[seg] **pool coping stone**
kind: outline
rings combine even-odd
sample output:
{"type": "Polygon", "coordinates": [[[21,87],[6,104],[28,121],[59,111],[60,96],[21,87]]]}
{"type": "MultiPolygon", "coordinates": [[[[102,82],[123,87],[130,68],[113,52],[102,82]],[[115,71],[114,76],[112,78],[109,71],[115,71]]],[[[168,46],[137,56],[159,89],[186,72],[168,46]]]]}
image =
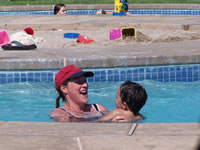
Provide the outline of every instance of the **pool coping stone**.
{"type": "Polygon", "coordinates": [[[127,136],[127,134],[132,124],[133,123],[59,123],[55,122],[50,123],[44,122],[15,122],[7,122],[0,126],[0,147],[11,150],[14,149],[45,149],[52,150],[56,148],[62,149],[85,150],[93,150],[94,148],[98,150],[103,149],[109,150],[111,148],[116,150],[125,149],[131,150],[134,147],[140,149],[151,150],[152,148],[156,150],[161,149],[167,150],[172,149],[176,149],[180,150],[184,149],[191,150],[196,150],[196,148],[199,143],[199,123],[141,123],[137,124],[136,130],[132,136],[127,136]]]}

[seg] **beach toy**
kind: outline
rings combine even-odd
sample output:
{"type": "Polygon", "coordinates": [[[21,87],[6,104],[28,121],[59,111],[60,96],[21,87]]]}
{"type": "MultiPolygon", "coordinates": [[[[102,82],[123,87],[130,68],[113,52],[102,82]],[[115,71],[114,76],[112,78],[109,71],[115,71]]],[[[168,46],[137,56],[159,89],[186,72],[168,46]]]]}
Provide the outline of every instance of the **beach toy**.
{"type": "Polygon", "coordinates": [[[118,29],[111,29],[110,34],[110,40],[113,40],[121,38],[121,29],[120,28],[118,29]]]}
{"type": "Polygon", "coordinates": [[[112,15],[115,16],[125,16],[126,14],[126,12],[122,12],[116,13],[114,11],[112,15]]]}
{"type": "Polygon", "coordinates": [[[115,7],[115,13],[120,13],[121,9],[123,5],[123,3],[121,3],[121,0],[115,0],[115,4],[114,9],[115,7]]]}
{"type": "Polygon", "coordinates": [[[28,27],[23,30],[28,34],[33,36],[34,34],[34,30],[30,27],[28,27]]]}
{"type": "Polygon", "coordinates": [[[81,34],[77,33],[64,33],[64,38],[73,38],[71,39],[75,38],[79,38],[77,37],[81,34]]]}
{"type": "Polygon", "coordinates": [[[95,41],[85,36],[79,35],[77,39],[77,43],[89,44],[95,41]]]}
{"type": "Polygon", "coordinates": [[[136,29],[133,27],[124,27],[126,28],[121,28],[121,39],[124,40],[125,38],[129,36],[133,36],[136,41],[136,29]]]}
{"type": "Polygon", "coordinates": [[[10,39],[8,35],[7,31],[4,30],[0,32],[0,46],[6,45],[10,43],[10,39]]]}

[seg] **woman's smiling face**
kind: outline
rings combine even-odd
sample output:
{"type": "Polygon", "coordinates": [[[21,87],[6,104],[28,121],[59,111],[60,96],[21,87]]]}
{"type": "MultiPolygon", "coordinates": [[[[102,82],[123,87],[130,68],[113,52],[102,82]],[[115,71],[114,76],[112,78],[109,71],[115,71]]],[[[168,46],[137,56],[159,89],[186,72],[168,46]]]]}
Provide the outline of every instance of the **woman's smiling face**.
{"type": "Polygon", "coordinates": [[[67,90],[68,92],[67,91],[68,98],[69,98],[74,102],[78,104],[87,104],[88,102],[88,84],[85,76],[84,75],[79,77],[71,79],[70,80],[67,85],[67,90]]]}

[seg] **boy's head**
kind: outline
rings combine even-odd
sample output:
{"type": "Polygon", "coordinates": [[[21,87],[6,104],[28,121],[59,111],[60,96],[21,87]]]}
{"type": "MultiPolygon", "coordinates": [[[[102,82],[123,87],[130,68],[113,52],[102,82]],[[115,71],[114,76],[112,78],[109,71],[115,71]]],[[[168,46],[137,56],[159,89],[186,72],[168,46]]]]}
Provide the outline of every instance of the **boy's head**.
{"type": "Polygon", "coordinates": [[[130,110],[131,111],[135,114],[133,115],[138,115],[139,112],[142,107],[143,107],[146,102],[147,98],[147,94],[144,88],[139,84],[134,82],[128,81],[124,82],[120,87],[119,92],[122,103],[126,103],[126,104],[130,110]]]}

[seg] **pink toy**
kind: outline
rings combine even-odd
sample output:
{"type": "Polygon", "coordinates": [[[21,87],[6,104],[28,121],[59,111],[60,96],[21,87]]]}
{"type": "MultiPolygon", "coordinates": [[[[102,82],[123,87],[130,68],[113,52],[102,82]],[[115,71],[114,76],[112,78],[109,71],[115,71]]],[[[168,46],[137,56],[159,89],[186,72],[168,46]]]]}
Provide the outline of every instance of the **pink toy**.
{"type": "Polygon", "coordinates": [[[0,46],[6,45],[10,43],[10,39],[8,35],[7,31],[4,30],[0,32],[0,46]]]}
{"type": "Polygon", "coordinates": [[[121,38],[121,29],[112,29],[110,32],[110,40],[114,40],[120,38],[121,38]]]}

